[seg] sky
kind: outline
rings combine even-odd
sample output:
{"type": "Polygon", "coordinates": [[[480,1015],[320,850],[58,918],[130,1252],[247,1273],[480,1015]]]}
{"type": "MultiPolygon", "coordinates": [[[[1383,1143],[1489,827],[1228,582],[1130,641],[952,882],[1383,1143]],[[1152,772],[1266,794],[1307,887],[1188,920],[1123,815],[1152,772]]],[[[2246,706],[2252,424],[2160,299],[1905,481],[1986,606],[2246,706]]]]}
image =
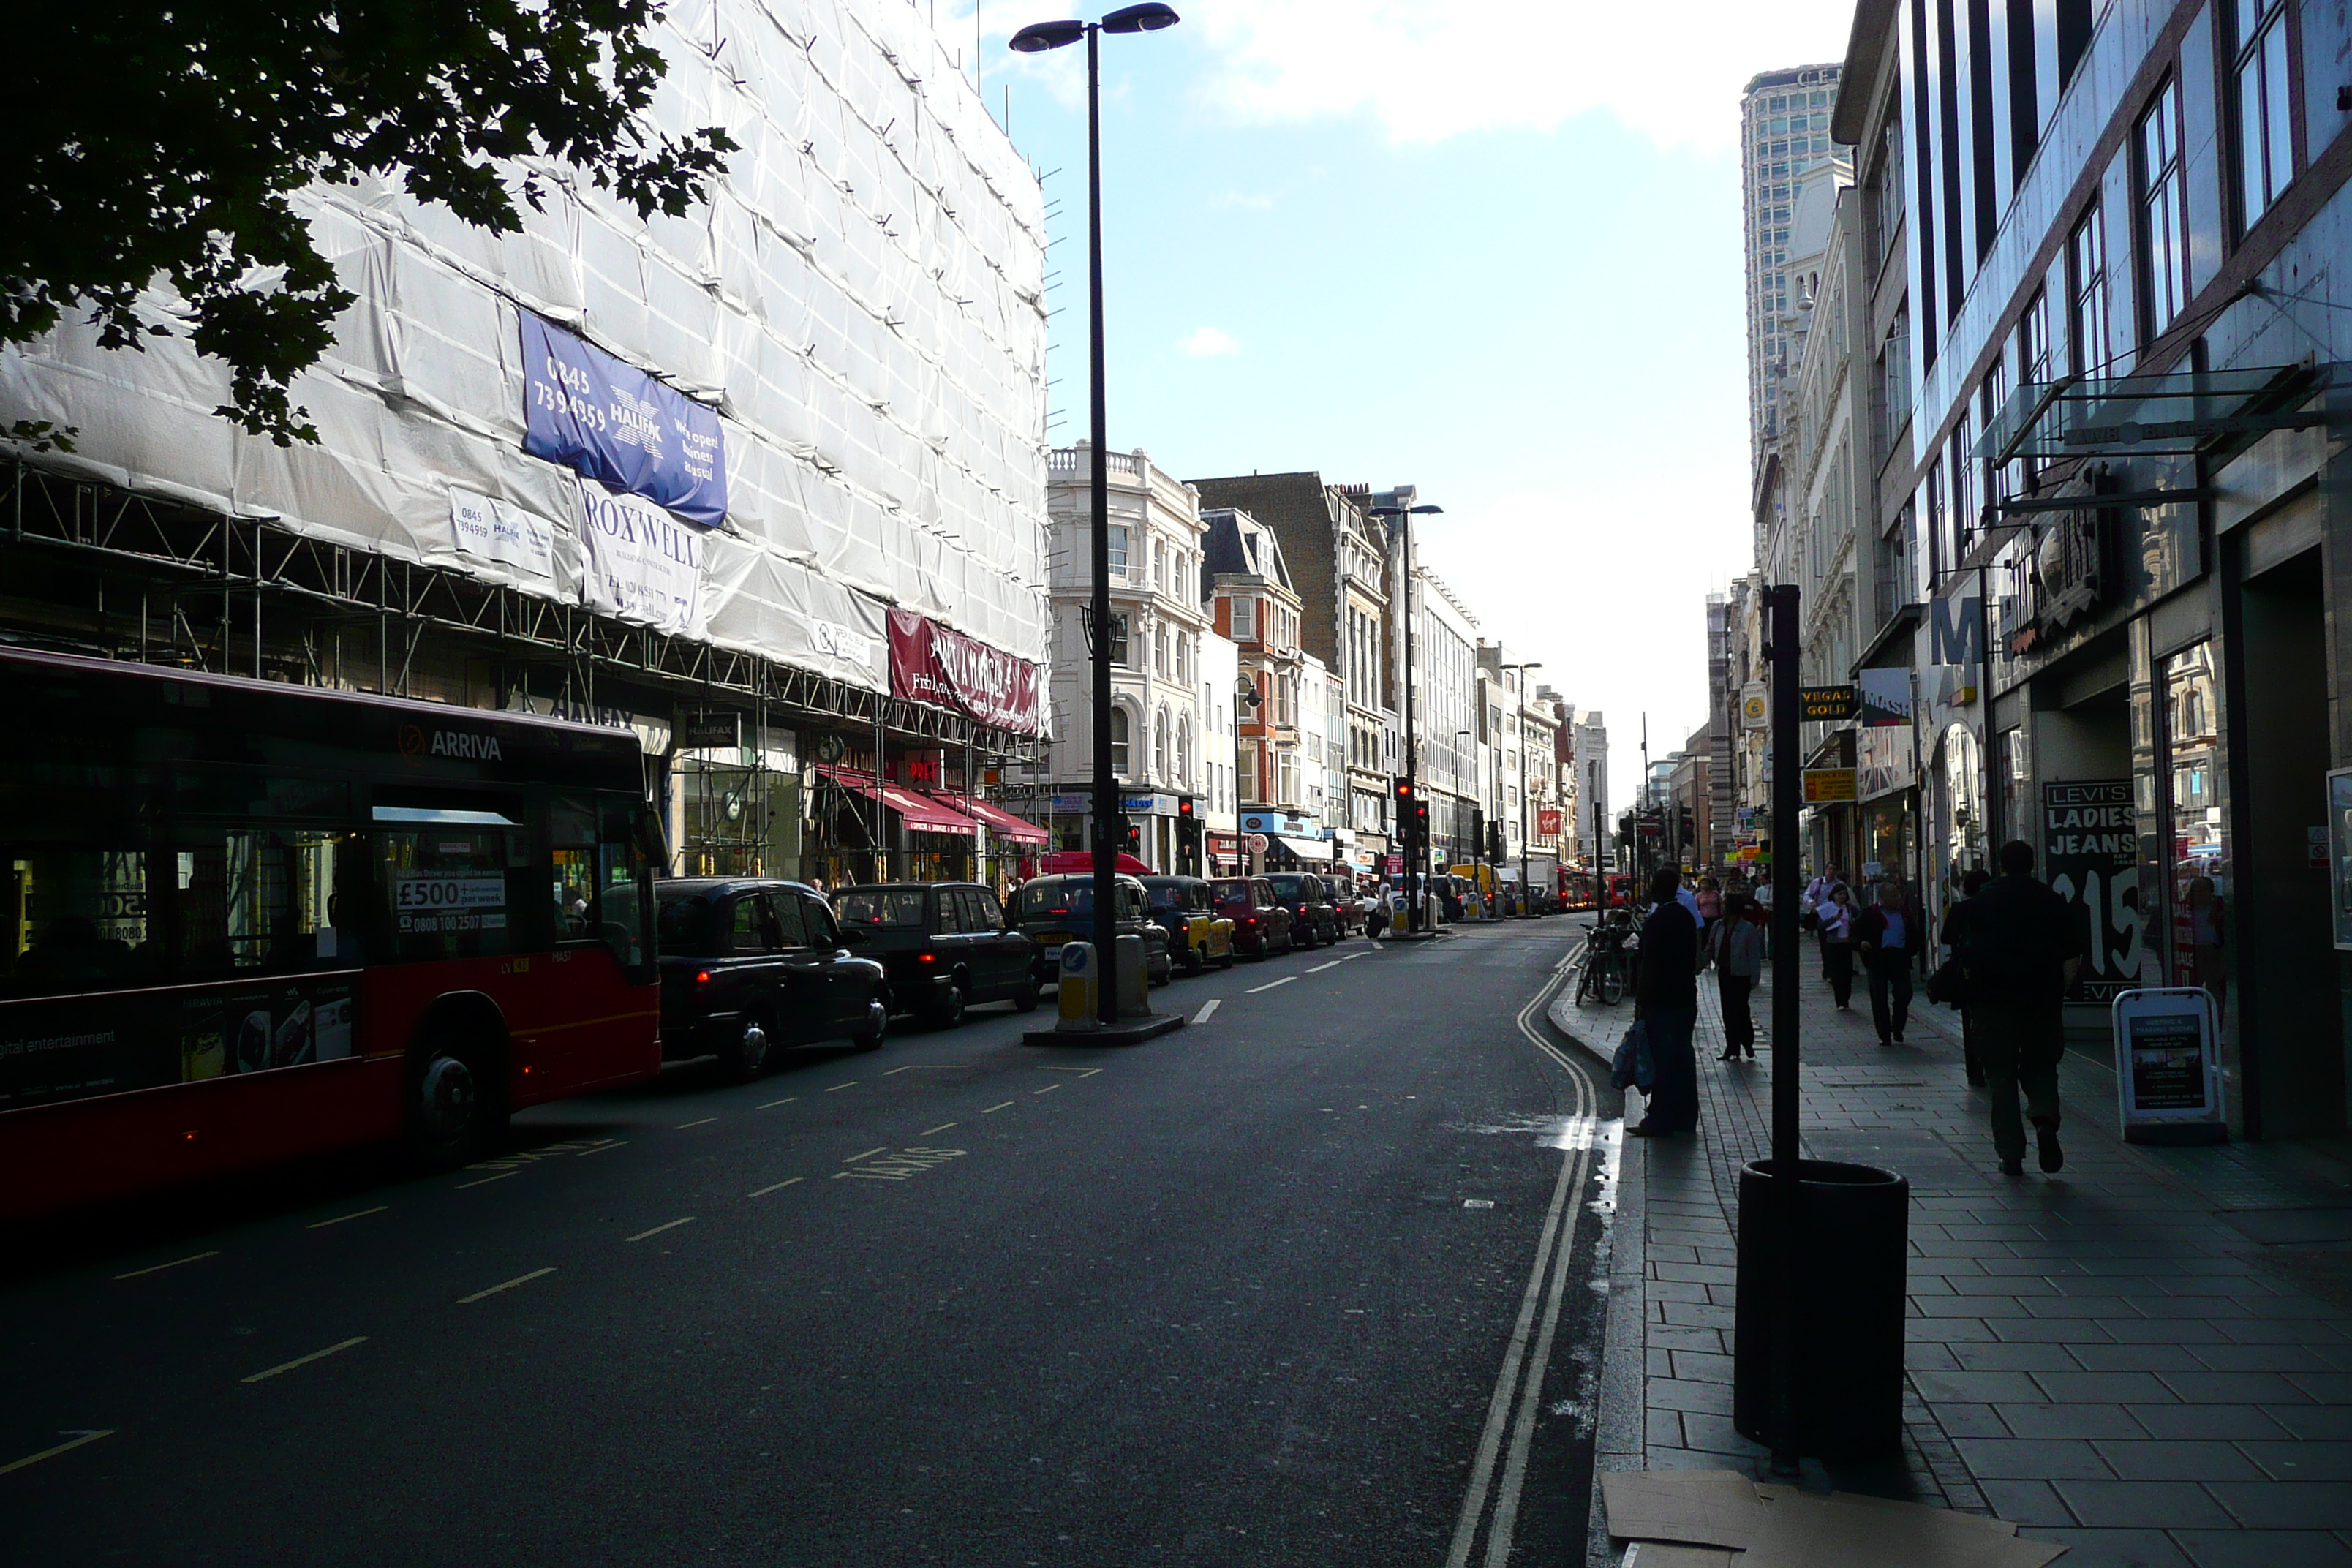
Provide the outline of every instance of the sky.
{"type": "MultiPolygon", "coordinates": [[[[1852,0],[1698,1],[1672,11],[1571,0],[1173,0],[1184,19],[1168,31],[1102,39],[1108,440],[1183,479],[1315,468],[1330,483],[1411,484],[1444,512],[1416,525],[1421,556],[1516,658],[1543,661],[1535,677],[1608,721],[1612,804],[1633,798],[1645,712],[1653,757],[1664,757],[1706,721],[1704,600],[1749,566],[1748,456],[1738,169],[1738,91],[1757,71],[1843,58],[1852,0]]],[[[1004,48],[1013,29],[1065,15],[1028,0],[982,0],[937,11],[951,47],[984,35],[982,95],[1010,132],[1056,201],[1050,438],[1072,443],[1087,432],[1085,49],[1018,57],[1004,48]]]]}

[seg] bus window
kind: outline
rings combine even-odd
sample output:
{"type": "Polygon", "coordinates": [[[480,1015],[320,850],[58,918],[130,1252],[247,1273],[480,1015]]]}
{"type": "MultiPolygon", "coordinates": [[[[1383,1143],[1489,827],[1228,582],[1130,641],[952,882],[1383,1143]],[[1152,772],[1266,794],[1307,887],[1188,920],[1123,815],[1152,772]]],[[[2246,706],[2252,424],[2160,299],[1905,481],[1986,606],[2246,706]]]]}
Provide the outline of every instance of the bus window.
{"type": "Polygon", "coordinates": [[[609,947],[625,971],[636,972],[652,963],[652,947],[648,927],[650,864],[641,847],[632,838],[625,841],[603,843],[597,846],[599,890],[595,934],[609,947]]]}
{"type": "Polygon", "coordinates": [[[385,831],[378,834],[384,888],[398,956],[409,960],[489,956],[514,951],[515,934],[510,925],[509,867],[521,868],[525,858],[522,834],[516,830],[467,826],[436,826],[418,831],[385,831]]]}
{"type": "Polygon", "coordinates": [[[150,942],[147,855],[138,849],[43,849],[10,855],[5,994],[27,995],[100,990],[148,983],[159,960],[150,942]]]}
{"type": "Polygon", "coordinates": [[[189,978],[219,977],[243,972],[282,972],[355,963],[356,952],[345,952],[341,921],[358,910],[344,910],[341,890],[352,881],[349,837],[317,831],[258,827],[213,832],[190,826],[178,834],[172,855],[179,976],[189,978]]]}

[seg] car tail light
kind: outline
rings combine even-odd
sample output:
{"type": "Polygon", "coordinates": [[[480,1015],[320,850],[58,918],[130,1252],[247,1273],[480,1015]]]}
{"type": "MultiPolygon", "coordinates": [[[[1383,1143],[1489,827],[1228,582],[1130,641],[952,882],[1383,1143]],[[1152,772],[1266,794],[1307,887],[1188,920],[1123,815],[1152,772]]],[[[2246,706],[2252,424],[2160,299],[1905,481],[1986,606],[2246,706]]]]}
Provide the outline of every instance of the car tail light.
{"type": "Polygon", "coordinates": [[[929,964],[935,962],[935,954],[926,952],[917,954],[917,963],[923,964],[929,964]]]}
{"type": "Polygon", "coordinates": [[[1258,923],[1257,918],[1254,915],[1245,918],[1244,923],[1248,925],[1254,926],[1258,923]]]}
{"type": "Polygon", "coordinates": [[[712,978],[711,973],[707,970],[697,972],[695,978],[696,984],[709,984],[712,978]]]}

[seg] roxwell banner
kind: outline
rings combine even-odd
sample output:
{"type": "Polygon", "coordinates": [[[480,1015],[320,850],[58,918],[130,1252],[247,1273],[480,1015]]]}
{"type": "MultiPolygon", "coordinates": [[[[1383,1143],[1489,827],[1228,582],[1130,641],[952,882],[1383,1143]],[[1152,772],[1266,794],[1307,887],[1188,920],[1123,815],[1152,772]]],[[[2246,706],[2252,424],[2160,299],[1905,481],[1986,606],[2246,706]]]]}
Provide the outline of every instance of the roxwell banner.
{"type": "Polygon", "coordinates": [[[529,311],[521,311],[520,331],[525,373],[526,452],[569,468],[615,490],[641,496],[701,527],[717,527],[727,516],[727,488],[723,429],[718,413],[529,311]]]}
{"type": "Polygon", "coordinates": [[[958,712],[987,725],[1022,735],[1043,735],[1039,667],[939,624],[916,612],[892,608],[887,616],[891,688],[894,699],[920,702],[958,712]]]}

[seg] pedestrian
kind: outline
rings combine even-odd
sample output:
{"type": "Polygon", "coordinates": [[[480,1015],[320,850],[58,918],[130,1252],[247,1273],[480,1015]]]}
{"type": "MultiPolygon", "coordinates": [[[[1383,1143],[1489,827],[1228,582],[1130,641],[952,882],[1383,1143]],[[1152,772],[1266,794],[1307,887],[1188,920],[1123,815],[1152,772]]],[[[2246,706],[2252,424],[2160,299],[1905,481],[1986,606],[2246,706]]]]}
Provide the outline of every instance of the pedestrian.
{"type": "Polygon", "coordinates": [[[2017,1100],[2022,1089],[2026,1116],[2036,1129],[2040,1167],[2053,1173],[2062,1168],[2057,1068],[2063,1050],[2063,1002],[2085,950],[2084,934],[2068,902],[2033,876],[2034,851],[2025,841],[2011,841],[1999,851],[2000,876],[1971,900],[1958,953],[1969,1016],[1976,1027],[1979,1057],[1988,1079],[1993,1141],[2004,1174],[2021,1174],[2025,1142],[2017,1100]]]}
{"type": "Polygon", "coordinates": [[[1699,879],[1695,901],[1701,921],[1703,937],[1711,932],[1716,923],[1723,914],[1724,894],[1720,882],[1711,874],[1699,879]]]}
{"type": "Polygon", "coordinates": [[[1727,1062],[1738,1059],[1744,1050],[1747,1059],[1754,1060],[1756,1032],[1749,1003],[1763,961],[1763,931],[1752,916],[1752,906],[1745,894],[1734,892],[1727,897],[1721,918],[1708,934],[1708,955],[1716,969],[1726,1044],[1720,1059],[1727,1062]]]}
{"type": "Polygon", "coordinates": [[[1758,878],[1751,917],[1764,929],[1765,962],[1769,963],[1772,954],[1773,929],[1772,915],[1776,892],[1772,878],[1768,874],[1758,878]]]}
{"type": "Polygon", "coordinates": [[[1375,902],[1370,919],[1370,927],[1372,939],[1377,942],[1385,934],[1398,912],[1399,900],[1394,886],[1384,883],[1375,902]]]}
{"type": "Polygon", "coordinates": [[[1673,868],[1662,868],[1654,876],[1650,891],[1654,905],[1643,924],[1635,982],[1635,1021],[1645,1032],[1652,1058],[1654,1079],[1643,1121],[1627,1131],[1637,1136],[1669,1135],[1695,1131],[1698,1112],[1696,1066],[1692,1041],[1696,1017],[1696,979],[1700,959],[1697,927],[1676,899],[1681,877],[1673,868]]]}
{"type": "Polygon", "coordinates": [[[1853,928],[1854,948],[1865,965],[1874,1023],[1882,1047],[1904,1044],[1906,1025],[1914,990],[1912,972],[1921,950],[1916,921],[1910,917],[1904,888],[1898,880],[1889,880],[1879,885],[1875,902],[1854,918],[1853,928]]]}
{"type": "Polygon", "coordinates": [[[1844,885],[1837,865],[1832,861],[1806,886],[1800,907],[1800,924],[1802,929],[1816,932],[1821,951],[1823,979],[1830,979],[1830,964],[1827,938],[1822,934],[1823,911],[1831,902],[1834,889],[1844,885]]]}
{"type": "Polygon", "coordinates": [[[1829,890],[1828,901],[1816,911],[1820,923],[1820,935],[1824,975],[1831,986],[1837,1008],[1849,1011],[1853,980],[1853,910],[1850,889],[1842,880],[1829,890]]]}
{"type": "Polygon", "coordinates": [[[1976,1026],[1966,998],[1965,983],[1959,978],[1958,961],[1976,898],[1992,879],[1986,869],[1979,866],[1969,870],[1960,882],[1961,896],[1946,912],[1939,939],[1948,968],[1938,970],[1938,990],[1930,992],[1938,999],[1957,1007],[1961,1016],[1964,1077],[1970,1087],[1985,1088],[1987,1080],[1978,1047],[1976,1026]],[[1946,993],[1939,988],[1946,984],[1954,988],[1946,993]]]}

